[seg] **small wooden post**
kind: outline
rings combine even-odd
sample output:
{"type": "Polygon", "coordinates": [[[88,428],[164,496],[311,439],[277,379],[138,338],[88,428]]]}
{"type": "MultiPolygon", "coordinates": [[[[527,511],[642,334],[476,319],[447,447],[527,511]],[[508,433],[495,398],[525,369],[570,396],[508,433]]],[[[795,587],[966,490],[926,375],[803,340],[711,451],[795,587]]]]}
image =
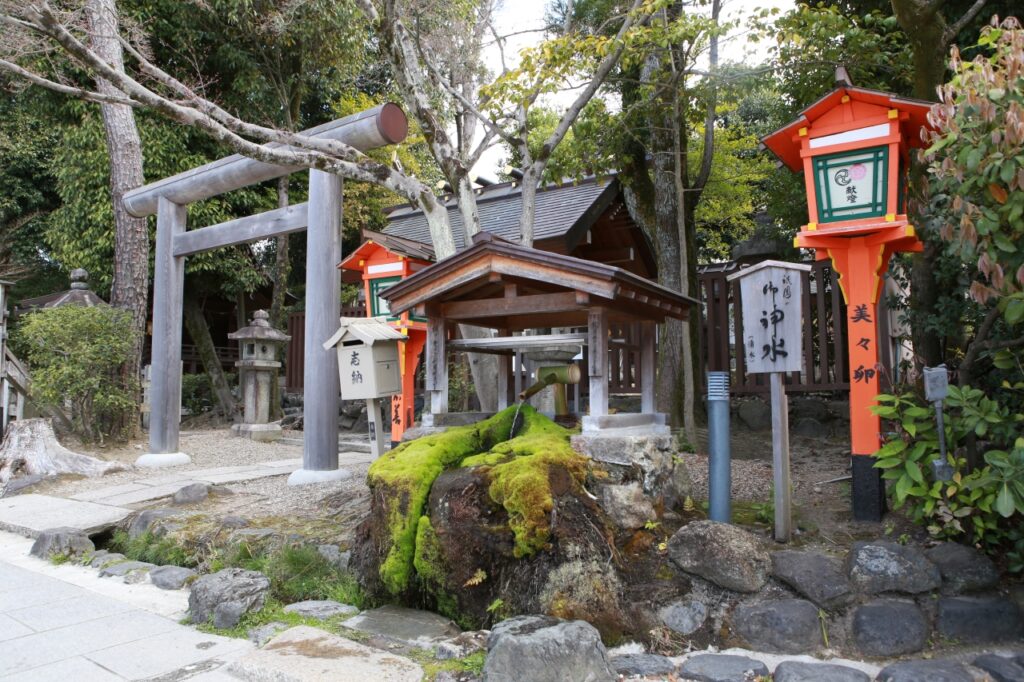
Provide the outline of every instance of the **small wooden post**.
{"type": "Polygon", "coordinates": [[[732,274],[727,280],[739,279],[742,307],[742,349],[738,349],[749,373],[769,374],[772,411],[775,524],[774,535],[777,542],[788,542],[791,537],[792,526],[790,460],[788,424],[788,405],[784,385],[785,372],[800,371],[802,364],[802,275],[812,266],[802,264],[773,261],[765,261],[752,267],[732,274]]]}
{"type": "Polygon", "coordinates": [[[384,451],[384,427],[381,421],[381,400],[378,398],[371,398],[366,400],[370,444],[371,448],[371,453],[375,459],[381,456],[384,451]]]}
{"type": "Polygon", "coordinates": [[[788,542],[791,538],[791,488],[788,407],[788,398],[785,391],[783,372],[771,372],[770,379],[773,437],[773,473],[775,493],[774,508],[774,537],[777,542],[788,542]]]}
{"type": "Polygon", "coordinates": [[[607,309],[600,307],[594,307],[589,310],[588,321],[588,355],[590,398],[589,413],[591,417],[608,415],[608,377],[607,373],[608,355],[608,322],[607,309]]]}

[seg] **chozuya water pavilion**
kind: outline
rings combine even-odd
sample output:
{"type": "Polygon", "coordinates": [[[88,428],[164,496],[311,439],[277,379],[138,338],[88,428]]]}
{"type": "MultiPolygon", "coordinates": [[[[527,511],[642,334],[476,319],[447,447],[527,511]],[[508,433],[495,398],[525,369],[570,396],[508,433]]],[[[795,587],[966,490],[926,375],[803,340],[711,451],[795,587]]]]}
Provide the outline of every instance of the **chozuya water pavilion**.
{"type": "Polygon", "coordinates": [[[498,409],[506,407],[520,392],[520,373],[512,368],[520,366],[520,355],[533,349],[563,350],[569,360],[586,347],[585,361],[589,397],[587,415],[583,417],[584,433],[635,427],[649,434],[668,434],[666,416],[655,411],[655,382],[657,325],[668,318],[685,319],[697,301],[618,267],[521,246],[486,233],[476,235],[471,246],[452,257],[428,267],[381,292],[394,316],[409,311],[428,320],[426,347],[426,390],[429,396],[421,421],[424,426],[447,425],[449,379],[447,357],[449,351],[498,354],[498,409]],[[609,334],[609,322],[639,323],[641,346],[640,360],[641,413],[609,414],[608,387],[611,370],[608,363],[609,347],[616,342],[609,334]],[[451,332],[454,324],[467,324],[497,331],[494,337],[453,339],[451,332]],[[512,335],[525,330],[545,330],[537,335],[512,335]],[[551,329],[569,329],[562,333],[546,333],[551,329]]]}

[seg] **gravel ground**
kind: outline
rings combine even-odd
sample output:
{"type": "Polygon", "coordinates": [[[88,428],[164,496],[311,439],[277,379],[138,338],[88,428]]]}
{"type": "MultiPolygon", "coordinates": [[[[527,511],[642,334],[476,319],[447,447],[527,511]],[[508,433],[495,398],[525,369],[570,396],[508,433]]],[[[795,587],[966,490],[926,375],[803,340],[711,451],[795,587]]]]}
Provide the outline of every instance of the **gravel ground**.
{"type": "Polygon", "coordinates": [[[235,466],[302,457],[302,446],[257,442],[244,438],[233,437],[226,429],[189,432],[181,433],[181,449],[193,458],[189,465],[156,469],[139,469],[131,466],[137,457],[145,452],[145,444],[132,443],[114,448],[92,447],[74,443],[65,443],[66,447],[74,451],[110,461],[119,461],[131,467],[125,471],[112,473],[98,479],[90,479],[66,477],[34,487],[33,492],[66,496],[72,495],[92,489],[130,483],[141,478],[153,478],[168,474],[186,473],[190,471],[227,466],[235,466]]]}

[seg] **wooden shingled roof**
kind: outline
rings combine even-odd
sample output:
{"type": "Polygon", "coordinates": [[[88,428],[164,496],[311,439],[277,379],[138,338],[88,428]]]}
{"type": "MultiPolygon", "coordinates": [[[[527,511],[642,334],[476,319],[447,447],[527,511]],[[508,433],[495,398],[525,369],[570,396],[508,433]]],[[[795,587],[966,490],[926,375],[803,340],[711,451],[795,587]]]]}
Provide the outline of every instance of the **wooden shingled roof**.
{"type": "Polygon", "coordinates": [[[474,236],[473,245],[452,257],[430,266],[382,292],[393,314],[413,309],[418,313],[499,329],[515,330],[548,327],[586,326],[588,311],[594,307],[607,307],[611,319],[625,321],[646,320],[663,321],[667,318],[687,319],[690,307],[699,302],[618,267],[517,245],[487,233],[474,236]]]}

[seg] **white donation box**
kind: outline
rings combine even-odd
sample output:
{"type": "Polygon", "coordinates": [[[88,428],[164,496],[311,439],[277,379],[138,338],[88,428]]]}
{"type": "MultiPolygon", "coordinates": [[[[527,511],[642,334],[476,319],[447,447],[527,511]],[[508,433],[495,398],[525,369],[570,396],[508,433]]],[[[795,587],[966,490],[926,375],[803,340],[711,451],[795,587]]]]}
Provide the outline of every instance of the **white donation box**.
{"type": "Polygon", "coordinates": [[[367,413],[372,454],[376,457],[383,453],[384,424],[388,421],[381,418],[381,399],[401,393],[401,373],[399,344],[408,338],[381,318],[341,318],[339,330],[323,346],[325,350],[336,347],[342,399],[347,400],[365,399],[367,403],[367,413]]]}
{"type": "Polygon", "coordinates": [[[341,394],[343,400],[370,399],[387,397],[401,392],[401,381],[398,344],[407,338],[381,318],[341,318],[339,330],[322,346],[326,349],[337,348],[341,394]]]}

